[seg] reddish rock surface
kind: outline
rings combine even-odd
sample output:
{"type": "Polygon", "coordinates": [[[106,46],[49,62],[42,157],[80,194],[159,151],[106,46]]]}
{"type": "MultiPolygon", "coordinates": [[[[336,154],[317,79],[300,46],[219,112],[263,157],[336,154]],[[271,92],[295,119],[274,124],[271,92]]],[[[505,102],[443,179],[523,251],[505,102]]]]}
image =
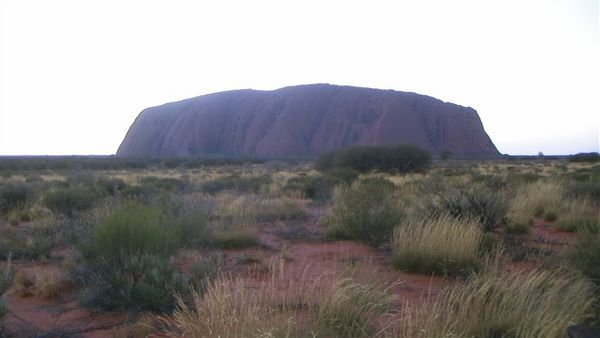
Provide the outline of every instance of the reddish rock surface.
{"type": "Polygon", "coordinates": [[[121,156],[188,156],[218,154],[230,154],[269,157],[297,157],[312,156],[335,149],[352,145],[410,143],[438,154],[447,150],[459,156],[498,156],[499,152],[486,133],[476,111],[471,108],[444,102],[434,98],[413,93],[323,84],[315,84],[282,88],[274,91],[239,90],[216,93],[145,109],[133,123],[117,152],[121,156]]]}

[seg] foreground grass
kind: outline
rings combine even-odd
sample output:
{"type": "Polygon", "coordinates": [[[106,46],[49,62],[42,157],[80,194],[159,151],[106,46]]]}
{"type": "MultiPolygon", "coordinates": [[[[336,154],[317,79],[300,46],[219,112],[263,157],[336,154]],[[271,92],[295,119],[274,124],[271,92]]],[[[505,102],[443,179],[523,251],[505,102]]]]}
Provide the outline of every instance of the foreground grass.
{"type": "Polygon", "coordinates": [[[564,185],[558,182],[546,181],[527,184],[522,186],[517,189],[508,212],[508,222],[506,226],[508,232],[517,233],[525,233],[529,231],[529,227],[532,223],[534,217],[544,217],[550,214],[556,214],[559,210],[564,197],[564,185]]]}
{"type": "Polygon", "coordinates": [[[338,278],[331,284],[326,284],[319,278],[307,281],[289,280],[283,278],[282,270],[273,268],[270,278],[258,284],[240,278],[222,277],[209,287],[204,295],[193,293],[191,306],[180,297],[176,311],[171,316],[161,318],[161,322],[169,328],[168,336],[214,337],[371,337],[374,333],[375,320],[383,313],[387,311],[394,298],[389,291],[391,285],[362,284],[351,278],[338,278]]]}
{"type": "Polygon", "coordinates": [[[438,299],[418,309],[412,309],[406,306],[399,330],[389,337],[504,337],[525,338],[564,337],[569,323],[581,322],[590,311],[594,300],[592,284],[587,280],[570,274],[561,270],[544,270],[538,269],[528,272],[510,272],[504,269],[500,270],[488,266],[484,272],[472,276],[465,281],[444,291],[438,299]]]}
{"type": "Polygon", "coordinates": [[[450,275],[462,275],[467,274],[479,266],[480,258],[479,254],[483,233],[477,219],[463,219],[444,214],[445,215],[409,219],[395,228],[393,239],[393,265],[399,269],[416,272],[450,275]]]}

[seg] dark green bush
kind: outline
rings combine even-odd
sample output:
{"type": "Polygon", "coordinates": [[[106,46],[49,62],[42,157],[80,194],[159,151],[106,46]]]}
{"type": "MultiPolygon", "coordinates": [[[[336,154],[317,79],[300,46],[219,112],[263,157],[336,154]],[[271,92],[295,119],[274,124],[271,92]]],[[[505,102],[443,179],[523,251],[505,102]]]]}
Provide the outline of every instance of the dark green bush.
{"type": "Polygon", "coordinates": [[[13,274],[12,270],[10,266],[10,258],[9,262],[6,267],[0,269],[0,336],[2,336],[3,327],[2,326],[2,321],[7,312],[6,304],[4,298],[4,294],[10,286],[12,282],[13,274]]]}
{"type": "Polygon", "coordinates": [[[124,198],[131,199],[136,199],[145,201],[149,202],[156,196],[160,195],[161,191],[157,187],[150,185],[132,185],[126,187],[122,189],[121,194],[124,198]]]}
{"type": "Polygon", "coordinates": [[[218,247],[224,249],[240,249],[254,247],[258,246],[260,243],[258,238],[255,232],[240,230],[232,230],[216,233],[214,236],[214,244],[218,247]]]}
{"type": "Polygon", "coordinates": [[[116,178],[100,177],[102,178],[98,178],[95,184],[102,193],[107,195],[114,196],[124,190],[127,186],[123,180],[116,178]]]}
{"type": "Polygon", "coordinates": [[[373,146],[359,146],[337,150],[321,155],[315,162],[315,168],[320,171],[327,171],[336,168],[350,168],[362,172],[366,172],[375,170],[384,172],[397,171],[401,173],[422,171],[428,168],[431,164],[431,153],[412,145],[405,144],[401,145],[373,146]]]}
{"type": "Polygon", "coordinates": [[[490,175],[474,174],[472,177],[472,182],[474,183],[483,185],[491,189],[498,190],[505,188],[507,184],[506,180],[502,177],[497,175],[490,175]]]}
{"type": "Polygon", "coordinates": [[[114,211],[92,230],[89,238],[81,243],[80,248],[84,261],[84,273],[83,277],[87,292],[87,302],[106,308],[144,309],[161,311],[174,305],[174,292],[178,287],[179,279],[165,258],[176,249],[178,240],[176,228],[172,226],[172,221],[159,207],[134,203],[128,203],[114,211]]]}
{"type": "Polygon", "coordinates": [[[262,187],[271,183],[272,181],[271,177],[267,175],[247,177],[241,177],[237,175],[231,175],[205,182],[202,186],[202,191],[212,194],[226,190],[232,190],[242,192],[247,192],[258,193],[262,187]]]}
{"type": "Polygon", "coordinates": [[[5,257],[12,253],[12,258],[33,260],[48,256],[50,252],[55,246],[55,230],[52,228],[34,227],[30,235],[29,241],[26,234],[15,230],[3,231],[0,235],[0,257],[5,257]]]}
{"type": "Polygon", "coordinates": [[[174,216],[173,214],[172,226],[175,230],[178,243],[184,246],[190,246],[207,245],[212,239],[212,234],[208,225],[208,217],[206,211],[195,209],[187,209],[183,210],[179,210],[174,216]]]}
{"type": "Polygon", "coordinates": [[[441,160],[447,160],[453,157],[454,154],[450,151],[446,150],[447,151],[442,151],[439,156],[441,160]]]}
{"type": "Polygon", "coordinates": [[[569,249],[568,257],[573,266],[581,271],[585,275],[600,286],[600,264],[597,263],[600,262],[600,232],[593,233],[591,232],[582,231],[577,237],[575,241],[569,249]]]}
{"type": "Polygon", "coordinates": [[[340,167],[338,168],[334,168],[327,171],[324,174],[328,176],[342,181],[346,184],[351,184],[359,177],[360,173],[356,170],[349,168],[340,167]]]}
{"type": "Polygon", "coordinates": [[[177,247],[177,235],[176,228],[170,225],[172,221],[159,207],[134,203],[126,203],[125,205],[115,210],[93,229],[89,243],[86,243],[83,252],[86,257],[91,260],[100,259],[105,260],[109,263],[122,266],[121,260],[132,256],[169,254],[177,247]]]}
{"type": "Polygon", "coordinates": [[[290,178],[286,183],[283,189],[285,191],[298,191],[303,192],[304,196],[313,200],[322,202],[331,199],[332,192],[335,185],[341,184],[345,183],[342,180],[334,177],[323,175],[316,175],[314,176],[302,176],[290,178]]]}
{"type": "Polygon", "coordinates": [[[395,225],[400,221],[401,213],[392,198],[394,187],[393,183],[381,178],[362,180],[357,181],[350,186],[341,188],[339,194],[335,195],[328,233],[331,238],[342,238],[362,241],[372,246],[377,247],[390,239],[395,225]]]}
{"type": "Polygon", "coordinates": [[[508,211],[509,201],[505,194],[501,192],[481,186],[469,187],[471,188],[450,190],[440,195],[438,201],[433,201],[426,207],[431,214],[436,215],[440,215],[447,213],[455,217],[477,218],[485,231],[489,231],[504,220],[508,211]]]}
{"type": "Polygon", "coordinates": [[[574,243],[572,243],[567,253],[567,257],[571,266],[577,269],[593,282],[597,285],[596,293],[597,297],[594,307],[595,312],[594,325],[600,325],[600,264],[597,262],[600,262],[600,231],[593,232],[587,231],[580,231],[574,243]]]}
{"type": "Polygon", "coordinates": [[[69,187],[57,188],[46,193],[43,200],[44,205],[53,212],[56,213],[71,216],[76,213],[90,208],[97,200],[99,198],[93,190],[87,187],[74,186],[76,187],[69,187]]]}
{"type": "Polygon", "coordinates": [[[0,186],[0,214],[7,214],[10,210],[18,208],[23,208],[30,199],[32,198],[33,192],[29,184],[21,182],[12,182],[0,186]]]}
{"type": "Polygon", "coordinates": [[[114,265],[102,259],[96,261],[85,280],[85,289],[82,302],[87,305],[109,309],[122,309],[145,310],[164,312],[171,311],[175,305],[175,293],[185,291],[183,277],[170,265],[165,257],[149,254],[140,254],[132,256],[123,256],[120,260],[123,265],[114,265]]]}
{"type": "Polygon", "coordinates": [[[590,163],[599,162],[600,160],[600,154],[597,152],[590,152],[588,153],[579,153],[569,156],[568,159],[569,162],[592,162],[590,163]]]}
{"type": "Polygon", "coordinates": [[[148,204],[138,202],[127,202],[113,211],[87,233],[87,238],[77,241],[83,260],[82,281],[86,287],[86,303],[112,309],[136,309],[156,311],[170,311],[175,303],[175,294],[185,291],[183,277],[168,262],[168,257],[177,249],[183,246],[210,242],[210,235],[207,229],[207,218],[203,211],[198,209],[186,209],[170,200],[148,204]]]}
{"type": "Polygon", "coordinates": [[[590,181],[573,181],[566,185],[566,194],[571,197],[576,198],[587,198],[593,201],[600,202],[600,181],[596,182],[590,181]]]}
{"type": "Polygon", "coordinates": [[[172,178],[163,178],[157,177],[149,176],[140,178],[139,182],[141,186],[150,186],[160,190],[172,192],[183,192],[186,188],[186,182],[180,179],[172,178]]]}

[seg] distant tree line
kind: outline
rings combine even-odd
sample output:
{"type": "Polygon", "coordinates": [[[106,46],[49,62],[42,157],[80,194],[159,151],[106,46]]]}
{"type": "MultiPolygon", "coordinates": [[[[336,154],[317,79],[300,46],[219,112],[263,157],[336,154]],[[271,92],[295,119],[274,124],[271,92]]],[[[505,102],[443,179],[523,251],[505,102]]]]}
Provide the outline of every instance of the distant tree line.
{"type": "Polygon", "coordinates": [[[568,159],[571,162],[596,162],[600,161],[600,154],[597,152],[589,152],[587,153],[579,153],[569,156],[568,159]]]}
{"type": "Polygon", "coordinates": [[[337,168],[349,168],[361,172],[373,171],[392,172],[396,171],[402,173],[423,171],[431,165],[432,159],[431,153],[413,145],[405,144],[397,145],[371,146],[357,146],[333,151],[323,154],[316,159],[315,164],[315,169],[322,171],[328,171],[337,168]]]}
{"type": "Polygon", "coordinates": [[[114,156],[0,156],[0,171],[43,170],[84,170],[82,169],[101,170],[142,169],[155,167],[164,168],[176,168],[180,167],[189,168],[195,168],[203,166],[237,165],[244,164],[257,164],[266,162],[266,159],[247,157],[184,157],[162,158],[129,158],[114,156]]]}

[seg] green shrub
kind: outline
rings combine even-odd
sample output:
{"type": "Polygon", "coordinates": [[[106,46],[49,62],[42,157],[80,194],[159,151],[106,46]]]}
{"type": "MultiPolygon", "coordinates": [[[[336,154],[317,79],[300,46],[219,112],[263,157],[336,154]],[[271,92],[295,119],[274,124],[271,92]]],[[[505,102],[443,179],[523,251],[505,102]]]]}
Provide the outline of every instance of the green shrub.
{"type": "Polygon", "coordinates": [[[328,176],[342,181],[346,184],[350,185],[351,184],[359,177],[360,173],[356,170],[350,168],[338,167],[337,168],[333,168],[325,172],[324,174],[328,176]]]}
{"type": "Polygon", "coordinates": [[[483,233],[476,219],[459,219],[447,214],[439,216],[411,219],[398,225],[394,231],[393,248],[394,252],[393,263],[396,268],[408,271],[420,272],[429,274],[433,273],[445,275],[467,275],[478,268],[480,261],[480,252],[482,244],[483,233]]]}
{"type": "Polygon", "coordinates": [[[320,171],[327,171],[336,168],[350,168],[361,172],[365,172],[375,170],[388,172],[394,170],[402,173],[422,171],[428,168],[431,164],[431,155],[430,153],[415,146],[406,144],[400,145],[374,146],[359,146],[338,150],[321,155],[315,162],[315,168],[320,171]]]}
{"type": "Polygon", "coordinates": [[[32,198],[33,192],[31,188],[28,184],[20,182],[15,182],[11,183],[0,185],[0,214],[7,214],[10,210],[25,207],[26,203],[32,198]]]}
{"type": "Polygon", "coordinates": [[[142,309],[157,311],[166,311],[172,309],[175,304],[175,292],[181,291],[183,285],[181,276],[168,264],[167,258],[181,243],[183,233],[179,233],[173,216],[164,212],[160,207],[130,202],[116,209],[91,231],[90,236],[80,247],[84,261],[84,274],[83,279],[87,292],[86,297],[88,303],[107,308],[142,309]]]}
{"type": "Polygon", "coordinates": [[[572,265],[580,271],[587,277],[593,281],[596,285],[600,286],[600,264],[597,263],[600,262],[600,232],[581,231],[574,242],[570,247],[567,255],[572,265]]]}
{"type": "Polygon", "coordinates": [[[123,309],[146,310],[162,312],[171,311],[175,305],[175,293],[186,292],[182,276],[170,265],[165,257],[149,254],[141,254],[132,256],[123,256],[120,260],[121,265],[115,265],[106,260],[97,260],[86,278],[83,299],[83,304],[109,309],[123,309]]]}
{"type": "Polygon", "coordinates": [[[122,179],[114,178],[102,177],[97,179],[95,183],[99,190],[101,190],[103,194],[114,196],[118,193],[122,192],[127,186],[127,185],[122,179]]]}
{"type": "Polygon", "coordinates": [[[335,238],[344,238],[362,241],[376,247],[391,239],[393,227],[399,222],[401,216],[400,212],[392,198],[394,187],[393,183],[384,179],[378,178],[369,180],[357,181],[349,187],[338,187],[334,193],[334,199],[328,232],[329,236],[335,238]]]}
{"type": "Polygon", "coordinates": [[[441,160],[447,160],[453,157],[454,154],[450,151],[447,150],[443,151],[442,151],[439,156],[441,160]]]}
{"type": "Polygon", "coordinates": [[[505,178],[497,175],[488,175],[474,174],[472,177],[472,182],[473,182],[494,190],[498,190],[502,189],[506,187],[507,183],[505,178]]]}
{"type": "MultiPolygon", "coordinates": [[[[576,239],[570,246],[567,252],[567,257],[570,265],[579,271],[596,285],[595,293],[594,312],[593,322],[596,326],[600,326],[600,263],[600,232],[596,227],[594,232],[587,230],[579,231],[576,239]]],[[[595,226],[599,226],[597,222],[595,226]]]]}
{"type": "Polygon", "coordinates": [[[335,186],[344,182],[340,179],[334,177],[323,175],[317,175],[315,176],[303,176],[290,178],[286,183],[283,189],[285,191],[299,191],[303,193],[305,197],[312,199],[312,200],[321,202],[330,200],[333,190],[335,186]]]}
{"type": "Polygon", "coordinates": [[[98,197],[94,191],[87,187],[79,187],[70,187],[58,188],[47,193],[44,197],[43,202],[45,206],[53,212],[70,216],[87,209],[91,208],[98,198],[98,197]]]}
{"type": "Polygon", "coordinates": [[[147,176],[148,177],[143,177],[139,179],[139,184],[142,186],[150,186],[160,190],[172,192],[183,192],[186,187],[186,182],[180,179],[174,178],[163,178],[159,177],[147,176]]]}
{"type": "Polygon", "coordinates": [[[55,247],[55,230],[51,228],[41,227],[35,226],[31,232],[29,240],[25,234],[13,229],[3,231],[0,235],[0,257],[4,257],[10,254],[16,259],[23,259],[34,260],[43,257],[48,257],[50,252],[55,247]]]}
{"type": "Polygon", "coordinates": [[[0,269],[0,337],[2,334],[3,329],[2,322],[3,318],[7,312],[7,306],[4,298],[4,294],[10,286],[12,282],[13,276],[13,272],[11,268],[11,257],[9,253],[6,266],[0,269]]]}
{"type": "Polygon", "coordinates": [[[159,255],[171,253],[177,246],[177,235],[175,227],[171,226],[171,219],[159,208],[155,206],[132,203],[126,203],[125,205],[115,210],[93,229],[89,243],[85,244],[83,252],[87,258],[91,260],[102,259],[117,265],[124,265],[119,261],[128,257],[146,255],[159,255]]]}
{"type": "Polygon", "coordinates": [[[157,196],[161,193],[160,189],[155,186],[151,185],[132,185],[126,187],[122,189],[121,194],[124,198],[129,199],[138,199],[143,201],[150,202],[152,198],[157,196]]]}
{"type": "Polygon", "coordinates": [[[191,246],[206,245],[211,241],[212,233],[208,225],[208,217],[205,211],[197,209],[187,209],[179,211],[176,215],[171,216],[172,218],[171,225],[175,230],[177,237],[177,242],[184,246],[191,246]]]}
{"type": "Polygon", "coordinates": [[[241,177],[237,175],[232,175],[224,177],[205,182],[202,186],[202,191],[212,194],[226,190],[232,190],[242,192],[249,192],[258,193],[262,187],[271,183],[272,181],[271,177],[267,175],[246,177],[241,177]]]}
{"type": "Polygon", "coordinates": [[[439,199],[428,205],[429,212],[434,215],[441,215],[448,213],[454,217],[474,218],[478,220],[484,230],[489,231],[504,220],[508,211],[509,205],[508,199],[504,193],[482,186],[477,186],[466,189],[451,190],[445,193],[440,194],[439,199]]]}
{"type": "Polygon", "coordinates": [[[596,202],[600,202],[600,182],[584,181],[585,182],[577,181],[573,181],[566,185],[566,195],[572,198],[579,199],[589,199],[596,202]]]}
{"type": "Polygon", "coordinates": [[[255,247],[259,245],[259,240],[255,231],[243,229],[230,229],[232,230],[222,231],[216,232],[214,236],[214,242],[216,246],[225,249],[240,249],[244,248],[255,247]]]}

